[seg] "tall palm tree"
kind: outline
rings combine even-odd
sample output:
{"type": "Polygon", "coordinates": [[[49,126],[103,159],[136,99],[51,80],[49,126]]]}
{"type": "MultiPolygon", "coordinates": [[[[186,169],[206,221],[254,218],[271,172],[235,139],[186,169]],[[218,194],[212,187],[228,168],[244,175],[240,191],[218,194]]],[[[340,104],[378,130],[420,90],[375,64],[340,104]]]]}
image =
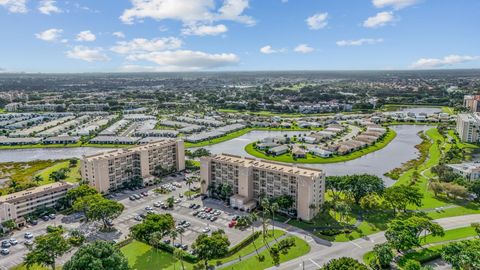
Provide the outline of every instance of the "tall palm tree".
{"type": "Polygon", "coordinates": [[[275,238],[275,228],[274,221],[275,223],[274,216],[276,211],[278,211],[279,207],[278,203],[275,202],[270,205],[270,209],[272,217],[272,221],[271,221],[273,233],[273,234],[275,238]]]}
{"type": "Polygon", "coordinates": [[[190,190],[191,186],[192,185],[194,181],[193,182],[193,178],[189,177],[187,178],[185,179],[187,180],[185,180],[189,190],[187,191],[190,191],[186,194],[188,194],[188,198],[191,199],[191,194],[190,190]]]}
{"type": "Polygon", "coordinates": [[[263,198],[261,202],[262,210],[262,231],[263,237],[265,240],[267,233],[268,230],[267,225],[268,219],[265,217],[269,215],[270,203],[267,198],[263,198]]]}
{"type": "Polygon", "coordinates": [[[178,234],[177,230],[172,230],[169,234],[171,238],[172,242],[172,246],[174,243],[174,242],[178,236],[178,234]]]}
{"type": "MultiPolygon", "coordinates": [[[[247,219],[250,226],[251,226],[252,232],[252,238],[255,233],[255,229],[253,225],[258,219],[258,215],[254,212],[251,212],[247,219]]],[[[256,245],[255,246],[255,241],[253,241],[253,244],[255,248],[257,254],[258,256],[258,251],[256,245]]]]}
{"type": "Polygon", "coordinates": [[[37,184],[42,181],[43,181],[43,177],[40,175],[35,175],[33,179],[33,181],[37,183],[37,184]]]}
{"type": "Polygon", "coordinates": [[[180,248],[176,248],[173,253],[174,257],[178,259],[179,261],[180,259],[182,270],[186,270],[185,269],[183,261],[183,257],[185,256],[185,252],[181,249],[180,248]]]}

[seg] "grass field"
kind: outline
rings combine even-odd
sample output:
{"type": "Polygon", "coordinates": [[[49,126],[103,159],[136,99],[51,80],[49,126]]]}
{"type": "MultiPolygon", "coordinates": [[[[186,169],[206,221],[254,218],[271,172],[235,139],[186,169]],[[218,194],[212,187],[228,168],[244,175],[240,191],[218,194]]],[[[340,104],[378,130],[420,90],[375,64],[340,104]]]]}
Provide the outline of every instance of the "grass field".
{"type": "MultiPolygon", "coordinates": [[[[181,269],[180,261],[174,259],[171,254],[161,250],[158,250],[147,244],[137,241],[133,241],[133,242],[121,248],[122,253],[126,256],[132,269],[141,270],[150,270],[153,264],[160,269],[174,270],[175,269],[181,269]]],[[[285,234],[285,231],[275,230],[275,237],[272,233],[265,241],[262,237],[257,238],[254,242],[228,257],[221,259],[215,259],[209,262],[212,264],[219,262],[225,263],[245,256],[264,246],[269,242],[285,234]]],[[[307,253],[310,249],[309,245],[302,239],[295,237],[296,244],[287,255],[281,255],[283,258],[282,262],[288,260],[292,259],[307,253]]],[[[242,267],[244,262],[254,263],[259,261],[254,257],[251,258],[243,260],[241,262],[233,264],[233,268],[229,267],[225,267],[224,269],[247,269],[242,267]]],[[[270,260],[270,264],[265,265],[274,266],[267,251],[262,252],[266,252],[265,257],[265,263],[270,260]]],[[[185,269],[189,270],[193,269],[194,264],[184,262],[185,269]]],[[[262,268],[250,268],[253,269],[264,269],[262,268]]]]}
{"type": "Polygon", "coordinates": [[[56,164],[43,170],[36,174],[42,177],[43,181],[38,184],[42,185],[52,183],[53,181],[49,179],[49,176],[52,172],[67,168],[71,170],[67,173],[67,179],[66,177],[65,181],[74,183],[79,181],[80,178],[81,180],[80,171],[80,165],[79,161],[75,166],[71,167],[69,165],[69,161],[64,161],[56,164]]]}
{"type": "MultiPolygon", "coordinates": [[[[260,262],[256,256],[251,257],[235,264],[231,266],[222,268],[220,269],[252,269],[250,270],[257,269],[265,269],[271,267],[275,265],[271,258],[268,250],[265,250],[259,253],[260,255],[265,257],[264,261],[260,262]]],[[[310,250],[310,247],[307,242],[300,238],[295,236],[291,236],[295,238],[295,247],[290,248],[289,252],[285,255],[280,253],[280,264],[282,263],[307,254],[310,250]]]]}
{"type": "Polygon", "coordinates": [[[357,151],[341,156],[335,156],[327,158],[319,157],[308,153],[306,158],[294,158],[291,153],[287,153],[277,156],[271,156],[259,151],[254,148],[254,143],[249,144],[245,147],[245,151],[251,155],[259,158],[276,161],[282,162],[295,163],[305,163],[309,164],[322,163],[331,163],[342,162],[351,160],[356,159],[369,153],[377,151],[383,148],[389,144],[396,136],[396,132],[390,128],[384,138],[380,140],[373,145],[357,151]]]}

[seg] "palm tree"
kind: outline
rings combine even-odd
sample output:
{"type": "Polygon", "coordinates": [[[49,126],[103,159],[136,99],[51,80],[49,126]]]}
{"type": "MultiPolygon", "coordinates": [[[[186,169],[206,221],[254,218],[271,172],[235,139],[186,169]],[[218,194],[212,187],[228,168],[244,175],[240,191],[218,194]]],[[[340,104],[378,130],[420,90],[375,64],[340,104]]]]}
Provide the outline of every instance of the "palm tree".
{"type": "MultiPolygon", "coordinates": [[[[252,238],[255,233],[255,230],[253,225],[258,219],[258,215],[254,212],[252,212],[248,217],[247,219],[250,226],[251,226],[252,232],[252,238]]],[[[256,245],[255,246],[255,241],[253,241],[253,244],[255,248],[257,254],[258,256],[258,251],[256,245]]]]}
{"type": "Polygon", "coordinates": [[[181,249],[180,248],[176,248],[173,253],[174,257],[178,259],[179,261],[180,259],[182,270],[186,270],[185,269],[183,261],[183,257],[185,256],[185,252],[181,249]]]}
{"type": "Polygon", "coordinates": [[[276,211],[278,211],[279,207],[278,203],[275,202],[270,205],[270,209],[272,217],[271,225],[272,224],[273,235],[275,235],[274,229],[275,231],[274,222],[275,222],[274,217],[276,211]]]}
{"type": "Polygon", "coordinates": [[[267,230],[267,224],[268,220],[264,217],[267,215],[268,217],[270,207],[270,203],[267,198],[263,198],[261,202],[262,210],[262,232],[264,240],[266,238],[267,230]]]}
{"type": "Polygon", "coordinates": [[[173,245],[175,240],[177,239],[178,235],[178,234],[177,230],[172,230],[169,234],[171,238],[172,242],[172,246],[173,245]]]}
{"type": "Polygon", "coordinates": [[[40,175],[35,175],[33,179],[33,181],[37,183],[37,184],[42,181],[43,181],[43,177],[40,175]]]}
{"type": "Polygon", "coordinates": [[[186,177],[186,181],[185,179],[187,185],[188,185],[189,192],[186,194],[188,194],[188,198],[191,199],[191,194],[190,190],[191,186],[193,183],[193,178],[189,177],[187,179],[186,177]]]}

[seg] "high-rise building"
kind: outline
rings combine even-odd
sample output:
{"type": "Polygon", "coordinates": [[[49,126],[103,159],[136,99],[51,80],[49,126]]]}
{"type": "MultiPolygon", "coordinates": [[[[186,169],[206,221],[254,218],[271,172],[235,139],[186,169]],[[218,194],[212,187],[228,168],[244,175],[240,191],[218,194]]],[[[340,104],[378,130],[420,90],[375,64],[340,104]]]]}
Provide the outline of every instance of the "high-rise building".
{"type": "Polygon", "coordinates": [[[480,141],[480,113],[472,113],[468,114],[457,114],[456,130],[461,141],[466,142],[474,143],[480,141]]]}
{"type": "Polygon", "coordinates": [[[471,112],[480,112],[480,95],[465,95],[464,98],[463,106],[470,109],[471,112]]]}
{"type": "Polygon", "coordinates": [[[75,184],[64,182],[58,182],[49,184],[2,196],[0,196],[0,223],[9,220],[13,220],[19,225],[24,224],[25,220],[22,218],[40,208],[49,208],[54,207],[59,200],[64,197],[68,190],[76,186],[75,184]]]}
{"type": "Polygon", "coordinates": [[[181,171],[185,169],[184,141],[180,140],[169,139],[130,148],[118,149],[97,154],[83,157],[81,161],[81,171],[82,179],[86,181],[99,192],[104,193],[120,188],[127,182],[138,176],[142,178],[145,183],[152,180],[154,172],[159,166],[165,170],[176,171],[181,171]]]}
{"type": "Polygon", "coordinates": [[[216,186],[228,184],[232,190],[232,195],[230,199],[231,206],[246,210],[249,210],[256,206],[259,200],[264,196],[267,198],[273,198],[285,195],[291,196],[294,201],[293,207],[296,211],[297,217],[306,220],[312,219],[319,211],[324,201],[325,183],[325,174],[322,170],[291,165],[287,164],[230,155],[223,154],[201,158],[201,189],[204,194],[210,193],[216,186]]]}

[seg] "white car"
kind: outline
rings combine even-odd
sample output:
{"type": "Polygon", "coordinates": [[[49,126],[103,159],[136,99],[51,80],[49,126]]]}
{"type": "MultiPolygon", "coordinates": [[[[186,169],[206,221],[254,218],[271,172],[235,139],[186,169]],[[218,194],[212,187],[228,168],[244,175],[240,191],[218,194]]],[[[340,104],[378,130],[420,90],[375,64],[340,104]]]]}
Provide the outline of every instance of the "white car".
{"type": "Polygon", "coordinates": [[[210,228],[208,227],[205,228],[201,231],[204,233],[206,233],[210,232],[210,228]]]}
{"type": "Polygon", "coordinates": [[[29,239],[33,238],[33,234],[29,232],[27,232],[24,234],[24,238],[29,239]]]}

